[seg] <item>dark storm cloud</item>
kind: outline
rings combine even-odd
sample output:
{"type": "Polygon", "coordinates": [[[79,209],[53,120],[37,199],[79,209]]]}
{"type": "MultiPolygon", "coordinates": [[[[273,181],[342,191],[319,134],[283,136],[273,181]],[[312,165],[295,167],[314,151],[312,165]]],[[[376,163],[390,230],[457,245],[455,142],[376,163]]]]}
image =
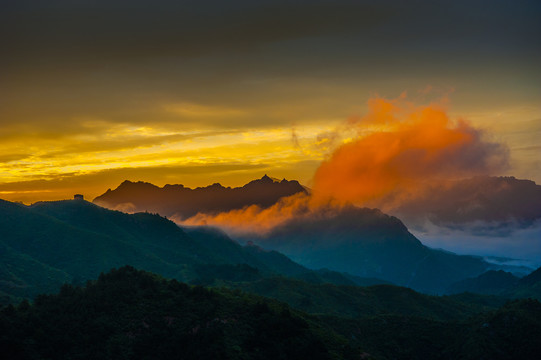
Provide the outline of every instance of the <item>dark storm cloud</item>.
{"type": "Polygon", "coordinates": [[[510,229],[521,228],[526,228],[541,221],[541,186],[530,180],[523,180],[512,177],[494,177],[480,176],[477,177],[444,183],[433,182],[424,192],[393,209],[393,213],[399,217],[410,227],[421,231],[435,227],[447,228],[451,230],[462,231],[480,236],[506,236],[512,233],[510,229]]]}
{"type": "Polygon", "coordinates": [[[480,221],[456,228],[450,228],[446,226],[440,226],[430,223],[426,223],[423,229],[410,228],[413,234],[419,238],[424,244],[434,248],[441,248],[461,254],[478,255],[485,256],[489,255],[496,256],[511,257],[517,259],[530,259],[524,263],[535,268],[540,267],[541,261],[541,221],[537,221],[526,227],[521,224],[513,223],[494,224],[480,221]]]}
{"type": "Polygon", "coordinates": [[[293,38],[338,32],[369,27],[389,17],[390,13],[379,6],[354,2],[302,1],[151,1],[40,1],[9,1],[3,7],[1,40],[3,48],[11,54],[5,61],[54,61],[77,60],[86,63],[106,61],[118,58],[132,62],[136,58],[168,56],[197,56],[213,51],[223,51],[252,48],[265,43],[293,38]]]}
{"type": "MultiPolygon", "coordinates": [[[[253,85],[245,92],[239,91],[240,76],[249,77],[254,71],[267,74],[273,71],[273,55],[265,55],[259,60],[243,58],[225,58],[247,53],[257,54],[269,43],[320,35],[345,34],[352,30],[370,28],[393,14],[375,5],[352,2],[294,1],[129,1],[23,1],[3,1],[0,13],[0,92],[0,125],[10,134],[39,130],[45,137],[48,129],[61,129],[65,133],[91,130],[80,126],[83,117],[118,123],[173,123],[222,125],[222,118],[192,119],[162,110],[161,105],[181,101],[214,105],[242,99],[242,107],[250,103],[254,93],[253,85]],[[33,129],[21,129],[21,120],[33,129]]],[[[252,118],[237,116],[228,121],[229,127],[255,124],[252,118]]],[[[257,124],[272,123],[259,113],[257,124]]]]}
{"type": "Polygon", "coordinates": [[[452,2],[424,1],[256,1],[107,1],[39,0],[29,1],[3,1],[1,20],[1,43],[8,56],[3,58],[3,62],[38,62],[76,60],[81,64],[119,59],[132,61],[136,58],[168,56],[197,56],[213,51],[225,51],[255,48],[266,43],[302,37],[342,34],[347,37],[358,36],[368,45],[384,51],[390,47],[403,47],[405,51],[415,52],[422,48],[461,51],[478,48],[494,50],[504,44],[539,54],[538,41],[541,29],[539,22],[540,6],[537,1],[456,1],[452,2]]]}
{"type": "MultiPolygon", "coordinates": [[[[312,84],[293,89],[283,78],[304,85],[307,79],[319,78],[326,83],[353,81],[376,91],[391,80],[402,91],[404,78],[417,79],[422,86],[443,74],[457,78],[457,73],[468,79],[492,68],[498,74],[510,64],[528,75],[520,78],[533,83],[539,75],[541,20],[541,6],[535,1],[491,1],[489,7],[485,1],[307,1],[166,1],[2,0],[0,15],[0,121],[2,125],[24,122],[38,126],[71,129],[84,116],[118,122],[139,123],[143,122],[190,123],[190,119],[162,111],[159,105],[180,100],[202,104],[242,107],[275,104],[302,103],[302,98],[328,97],[332,92],[318,91],[312,84]]],[[[291,122],[282,115],[267,115],[264,110],[257,113],[257,122],[249,116],[228,119],[228,127],[291,122]]],[[[305,117],[312,118],[329,109],[315,109],[308,103],[303,105],[305,117]]],[[[223,125],[221,118],[197,119],[212,126],[223,125]]]]}

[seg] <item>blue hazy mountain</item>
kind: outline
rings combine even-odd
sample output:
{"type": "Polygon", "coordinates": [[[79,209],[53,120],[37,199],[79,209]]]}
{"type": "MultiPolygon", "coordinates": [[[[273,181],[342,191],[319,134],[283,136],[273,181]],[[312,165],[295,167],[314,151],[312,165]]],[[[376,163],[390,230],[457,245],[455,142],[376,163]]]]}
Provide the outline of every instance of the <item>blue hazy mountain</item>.
{"type": "Polygon", "coordinates": [[[458,255],[444,251],[432,249],[422,244],[406,227],[398,218],[387,215],[376,209],[360,208],[353,206],[347,206],[335,211],[323,211],[321,216],[307,217],[293,219],[274,228],[270,232],[263,235],[243,238],[260,244],[266,248],[273,249],[285,254],[295,261],[309,268],[326,268],[363,277],[373,277],[387,280],[395,284],[408,287],[428,293],[442,293],[451,283],[481,274],[492,266],[479,257],[458,255]]]}

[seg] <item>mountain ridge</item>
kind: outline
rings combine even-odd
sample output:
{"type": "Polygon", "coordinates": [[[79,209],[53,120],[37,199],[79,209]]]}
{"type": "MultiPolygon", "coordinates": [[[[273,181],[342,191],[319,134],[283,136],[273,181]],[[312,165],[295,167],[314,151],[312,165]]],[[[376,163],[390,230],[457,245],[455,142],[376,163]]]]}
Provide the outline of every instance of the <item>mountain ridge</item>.
{"type": "Polygon", "coordinates": [[[162,188],[147,182],[134,182],[127,180],[123,181],[115,190],[108,189],[105,193],[95,198],[93,202],[104,207],[131,212],[138,212],[145,211],[154,212],[167,217],[175,216],[185,218],[195,215],[199,212],[210,213],[215,213],[239,209],[251,205],[257,205],[263,207],[271,206],[281,198],[300,193],[309,192],[298,181],[285,179],[278,181],[264,174],[262,178],[251,181],[241,187],[225,187],[218,183],[203,187],[190,188],[180,184],[171,185],[166,183],[162,188]]]}
{"type": "MultiPolygon", "coordinates": [[[[514,222],[520,226],[529,226],[541,217],[541,186],[530,180],[516,178],[512,176],[478,176],[439,183],[429,186],[412,199],[405,199],[403,203],[392,209],[391,213],[395,214],[409,225],[421,226],[423,221],[427,219],[437,225],[446,226],[459,226],[477,221],[490,222],[500,222],[505,225],[514,222]]],[[[114,190],[109,189],[103,194],[96,197],[93,201],[106,207],[114,208],[126,204],[132,204],[134,211],[146,211],[157,212],[164,216],[174,215],[173,206],[164,204],[180,200],[157,196],[160,193],[166,193],[170,196],[181,191],[185,195],[192,193],[202,197],[204,192],[231,192],[237,195],[256,189],[272,194],[264,198],[254,193],[243,195],[243,202],[230,201],[235,205],[225,206],[201,207],[196,203],[191,204],[201,212],[227,211],[249,205],[270,206],[280,198],[302,192],[307,194],[311,191],[296,180],[276,179],[265,174],[262,178],[253,180],[240,187],[225,187],[218,183],[202,187],[190,188],[180,184],[167,184],[162,187],[146,182],[125,180],[114,190]],[[151,191],[154,196],[154,203],[150,201],[142,202],[137,196],[146,197],[145,191],[151,191]],[[161,202],[161,206],[156,205],[161,202]]],[[[182,209],[177,214],[187,217],[194,215],[197,211],[182,209]]]]}
{"type": "Polygon", "coordinates": [[[81,283],[115,267],[130,265],[188,282],[198,281],[202,271],[214,277],[221,275],[212,272],[220,269],[239,274],[250,272],[250,268],[235,268],[241,263],[258,270],[259,276],[278,275],[304,277],[316,282],[333,282],[354,284],[365,279],[350,279],[345,275],[333,272],[318,273],[299,265],[279,252],[258,248],[253,245],[242,246],[217,229],[203,228],[181,228],[173,222],[156,214],[146,213],[129,214],[107,209],[86,201],[70,200],[37,203],[29,206],[0,200],[0,251],[0,303],[8,303],[25,298],[31,298],[39,293],[56,291],[63,283],[69,282],[81,283]]]}

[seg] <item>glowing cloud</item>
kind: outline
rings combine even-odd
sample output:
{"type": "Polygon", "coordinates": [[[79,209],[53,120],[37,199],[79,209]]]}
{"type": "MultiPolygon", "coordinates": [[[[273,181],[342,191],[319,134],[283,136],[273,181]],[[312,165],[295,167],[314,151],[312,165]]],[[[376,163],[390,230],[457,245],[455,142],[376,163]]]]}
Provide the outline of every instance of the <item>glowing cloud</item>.
{"type": "Polygon", "coordinates": [[[331,200],[323,202],[305,193],[299,193],[282,198],[272,206],[265,208],[256,205],[252,205],[241,209],[215,214],[200,213],[188,219],[184,220],[178,217],[172,217],[172,220],[184,225],[193,226],[209,225],[210,226],[217,226],[232,234],[237,235],[254,234],[263,235],[278,227],[288,223],[294,220],[309,220],[324,219],[336,216],[343,207],[342,205],[331,200]]]}
{"type": "Polygon", "coordinates": [[[482,131],[473,127],[465,120],[452,121],[447,115],[442,104],[416,106],[403,96],[395,100],[376,98],[368,100],[369,111],[364,117],[352,119],[339,128],[358,134],[351,140],[347,140],[335,149],[327,160],[323,161],[315,174],[312,195],[296,195],[282,199],[270,208],[255,206],[218,214],[199,214],[187,220],[177,219],[183,225],[215,225],[233,233],[266,233],[273,228],[297,219],[333,216],[345,204],[352,203],[364,206],[377,207],[386,211],[392,210],[402,202],[419,196],[427,187],[441,181],[491,173],[505,169],[508,165],[508,149],[503,145],[484,140],[482,131]]]}
{"type": "Polygon", "coordinates": [[[341,201],[371,206],[388,208],[392,203],[414,195],[427,184],[444,179],[453,179],[491,173],[502,170],[508,166],[508,149],[501,144],[485,141],[480,130],[473,127],[465,120],[452,121],[447,115],[442,104],[433,104],[425,106],[416,106],[402,97],[395,100],[387,100],[380,98],[369,99],[369,111],[366,116],[347,122],[360,133],[367,128],[373,130],[368,135],[360,136],[338,147],[327,160],[323,161],[314,176],[314,192],[316,196],[334,198],[341,201]]]}

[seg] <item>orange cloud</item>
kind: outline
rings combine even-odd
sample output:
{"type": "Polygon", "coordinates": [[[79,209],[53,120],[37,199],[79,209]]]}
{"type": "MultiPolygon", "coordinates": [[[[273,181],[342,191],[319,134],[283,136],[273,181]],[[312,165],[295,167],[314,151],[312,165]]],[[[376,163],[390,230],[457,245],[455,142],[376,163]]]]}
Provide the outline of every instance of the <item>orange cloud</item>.
{"type": "Polygon", "coordinates": [[[235,234],[242,233],[266,233],[275,227],[296,219],[324,217],[331,216],[344,205],[351,204],[380,208],[385,211],[391,211],[403,202],[419,196],[428,187],[445,180],[462,178],[499,171],[508,166],[508,150],[504,145],[483,140],[483,132],[473,127],[465,120],[452,121],[446,113],[443,104],[417,106],[406,100],[404,95],[394,101],[377,98],[368,100],[369,111],[364,117],[348,119],[346,126],[357,133],[357,137],[339,146],[327,160],[323,161],[314,176],[314,184],[311,195],[298,194],[281,200],[268,209],[253,205],[243,209],[217,214],[199,214],[187,220],[177,219],[183,225],[213,225],[235,234]]]}
{"type": "Polygon", "coordinates": [[[342,201],[370,206],[389,207],[389,202],[399,201],[405,197],[413,196],[427,184],[444,179],[453,179],[492,173],[504,169],[508,163],[508,152],[506,147],[499,144],[485,141],[480,130],[474,128],[465,120],[451,121],[441,104],[416,106],[402,97],[395,100],[387,100],[380,98],[374,98],[368,101],[369,111],[364,117],[348,122],[360,131],[367,128],[376,129],[367,136],[361,136],[337,148],[328,160],[323,161],[314,176],[314,192],[316,196],[333,198],[342,201]]]}
{"type": "Polygon", "coordinates": [[[270,207],[264,208],[257,205],[252,205],[241,209],[215,214],[210,214],[200,213],[186,220],[173,216],[173,220],[183,225],[194,226],[204,225],[217,226],[232,234],[241,234],[252,233],[263,234],[293,219],[308,218],[313,218],[316,216],[325,216],[325,211],[333,211],[338,207],[331,202],[324,203],[318,202],[312,197],[304,193],[298,193],[294,195],[282,198],[276,203],[270,207]]]}

